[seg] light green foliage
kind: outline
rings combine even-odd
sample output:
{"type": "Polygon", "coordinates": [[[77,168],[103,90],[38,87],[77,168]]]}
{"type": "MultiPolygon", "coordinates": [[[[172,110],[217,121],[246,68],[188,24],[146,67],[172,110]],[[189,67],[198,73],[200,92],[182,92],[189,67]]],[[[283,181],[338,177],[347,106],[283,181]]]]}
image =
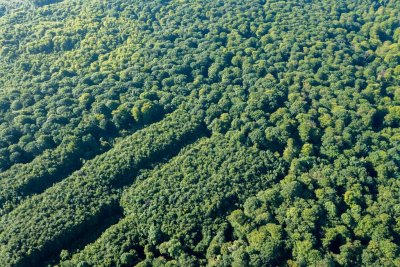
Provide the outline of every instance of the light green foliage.
{"type": "Polygon", "coordinates": [[[400,0],[286,0],[211,1],[207,0],[134,0],[44,0],[0,1],[0,266],[219,266],[400,266],[400,44],[400,0]]]}
{"type": "MultiPolygon", "coordinates": [[[[115,202],[119,195],[117,189],[128,183],[130,179],[134,179],[135,172],[157,160],[160,154],[169,155],[174,153],[183,144],[187,143],[197,135],[202,134],[202,126],[200,120],[181,111],[177,111],[162,121],[123,139],[119,142],[109,151],[89,161],[79,170],[73,173],[61,182],[53,186],[42,194],[31,198],[0,219],[0,239],[2,244],[0,248],[0,256],[12,252],[13,257],[0,257],[0,263],[5,266],[14,265],[25,265],[29,262],[38,263],[41,257],[50,251],[58,250],[57,246],[70,242],[72,237],[67,232],[83,233],[95,225],[101,216],[111,216],[119,209],[115,202]],[[15,230],[22,237],[29,236],[22,245],[16,238],[10,238],[15,230]],[[32,251],[28,248],[32,246],[39,246],[39,249],[32,251]],[[31,215],[26,217],[27,212],[31,215]]],[[[152,233],[153,239],[157,241],[157,233],[152,233]]]]}

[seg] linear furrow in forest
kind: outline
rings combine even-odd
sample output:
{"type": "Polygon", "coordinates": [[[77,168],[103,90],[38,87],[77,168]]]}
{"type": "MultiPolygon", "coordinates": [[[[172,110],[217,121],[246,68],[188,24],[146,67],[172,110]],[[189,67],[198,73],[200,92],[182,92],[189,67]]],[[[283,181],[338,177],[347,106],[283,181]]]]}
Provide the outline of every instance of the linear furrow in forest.
{"type": "MultiPolygon", "coordinates": [[[[45,151],[43,154],[35,158],[32,162],[24,164],[18,164],[13,166],[8,170],[0,174],[0,215],[4,215],[12,210],[23,200],[29,196],[35,194],[39,194],[54,184],[61,181],[75,171],[81,168],[84,161],[89,160],[100,154],[108,151],[111,147],[105,147],[98,144],[96,145],[90,144],[91,139],[80,139],[76,137],[64,139],[67,140],[55,149],[45,151]]],[[[130,131],[134,132],[147,126],[150,124],[137,124],[130,131]]],[[[108,136],[110,142],[119,136],[116,134],[108,136]]],[[[151,123],[158,121],[162,116],[152,117],[151,123]]]]}
{"type": "Polygon", "coordinates": [[[85,230],[81,230],[79,234],[75,235],[73,239],[72,239],[61,248],[53,251],[34,266],[38,267],[46,267],[54,265],[54,263],[58,262],[60,259],[61,250],[68,251],[78,251],[84,248],[88,244],[95,242],[107,229],[118,223],[123,217],[123,210],[121,206],[116,202],[107,209],[105,209],[100,212],[98,217],[92,222],[88,222],[89,227],[85,230]]]}
{"type": "Polygon", "coordinates": [[[198,265],[203,266],[205,262],[202,258],[209,243],[215,235],[226,223],[226,216],[241,204],[249,196],[275,183],[283,177],[286,169],[284,163],[276,158],[272,153],[254,148],[246,148],[218,134],[209,138],[200,140],[164,165],[146,175],[144,180],[132,186],[124,192],[121,204],[127,216],[117,224],[110,227],[100,238],[80,252],[74,255],[71,260],[64,259],[61,266],[73,266],[84,263],[90,266],[98,266],[105,261],[110,266],[121,266],[125,264],[132,266],[140,261],[151,265],[151,257],[166,260],[178,260],[178,266],[188,266],[184,258],[196,258],[198,265]],[[177,259],[178,253],[182,253],[185,257],[177,259]],[[143,248],[147,255],[140,255],[143,248]],[[214,222],[213,227],[209,222],[214,222]]]}
{"type": "MultiPolygon", "coordinates": [[[[119,191],[114,194],[116,195],[115,200],[112,204],[94,219],[93,223],[88,222],[89,227],[80,231],[80,234],[76,234],[72,240],[70,241],[63,247],[58,250],[55,250],[52,254],[47,256],[47,258],[43,258],[38,266],[48,266],[48,264],[52,264],[58,260],[62,249],[63,250],[76,251],[82,249],[87,245],[92,243],[100,237],[103,232],[123,218],[123,210],[119,202],[124,191],[119,191]]],[[[151,159],[144,163],[139,170],[132,175],[129,175],[122,180],[127,181],[135,181],[136,177],[141,175],[141,171],[150,171],[155,167],[166,163],[170,160],[175,158],[179,154],[181,150],[191,146],[195,142],[197,141],[200,136],[208,136],[208,132],[202,132],[202,135],[194,135],[188,139],[178,147],[169,151],[166,151],[162,158],[157,158],[157,160],[151,159]]],[[[130,186],[129,182],[116,185],[116,189],[123,186],[130,186]]]]}
{"type": "Polygon", "coordinates": [[[0,255],[13,255],[12,257],[0,257],[0,266],[34,266],[49,259],[55,252],[59,251],[75,238],[96,225],[105,212],[112,210],[118,202],[120,188],[134,181],[130,178],[140,169],[171,155],[177,153],[179,149],[205,133],[205,129],[202,121],[199,117],[191,115],[179,109],[160,122],[154,124],[126,138],[120,142],[111,150],[87,162],[81,169],[43,193],[29,199],[10,213],[2,217],[0,221],[0,255]],[[19,235],[19,239],[15,239],[15,235],[19,235]],[[23,244],[16,240],[24,240],[23,244]]]}

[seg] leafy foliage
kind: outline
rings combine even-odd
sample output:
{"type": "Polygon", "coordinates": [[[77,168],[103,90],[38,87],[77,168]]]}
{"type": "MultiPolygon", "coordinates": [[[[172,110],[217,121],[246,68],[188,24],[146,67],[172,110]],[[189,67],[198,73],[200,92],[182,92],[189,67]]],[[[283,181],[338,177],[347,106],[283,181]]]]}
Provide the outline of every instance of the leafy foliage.
{"type": "Polygon", "coordinates": [[[82,233],[91,227],[96,227],[96,222],[103,216],[110,216],[116,207],[116,200],[119,194],[117,189],[131,181],[133,173],[161,157],[172,153],[182,144],[189,141],[194,136],[201,133],[201,124],[198,118],[191,120],[191,116],[178,111],[161,122],[154,124],[143,130],[118,142],[113,149],[87,162],[83,167],[61,182],[53,186],[42,194],[29,199],[7,215],[3,216],[0,222],[1,228],[0,241],[5,245],[1,247],[0,254],[5,255],[12,252],[13,257],[0,257],[1,266],[37,264],[50,253],[67,244],[73,237],[68,233],[73,232],[77,234],[82,233]],[[24,244],[17,241],[24,239],[24,244]],[[29,247],[37,247],[33,250],[29,247]]]}
{"type": "Polygon", "coordinates": [[[395,0],[321,0],[271,0],[219,1],[195,0],[35,1],[0,1],[0,244],[0,266],[59,265],[66,266],[400,266],[400,189],[400,21],[400,2],[395,0]],[[90,227],[104,225],[109,217],[120,221],[100,234],[89,231],[90,227]],[[92,236],[89,241],[78,238],[85,232],[92,236]],[[77,244],[68,246],[68,242],[75,239],[77,244]]]}

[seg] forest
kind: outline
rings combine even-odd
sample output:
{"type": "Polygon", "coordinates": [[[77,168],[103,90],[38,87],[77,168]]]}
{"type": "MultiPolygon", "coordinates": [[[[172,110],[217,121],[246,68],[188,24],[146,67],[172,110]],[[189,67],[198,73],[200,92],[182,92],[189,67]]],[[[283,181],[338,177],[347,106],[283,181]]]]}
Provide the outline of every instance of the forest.
{"type": "Polygon", "coordinates": [[[343,266],[400,267],[400,0],[146,0],[0,0],[0,267],[139,267],[180,266],[184,267],[343,266]]]}

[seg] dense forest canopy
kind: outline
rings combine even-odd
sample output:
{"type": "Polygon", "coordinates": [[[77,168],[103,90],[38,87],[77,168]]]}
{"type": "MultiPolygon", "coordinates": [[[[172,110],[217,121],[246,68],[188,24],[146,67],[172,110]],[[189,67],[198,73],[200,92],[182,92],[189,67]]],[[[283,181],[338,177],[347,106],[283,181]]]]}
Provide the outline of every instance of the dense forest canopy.
{"type": "Polygon", "coordinates": [[[242,1],[226,0],[113,0],[0,0],[0,266],[142,266],[400,266],[400,0],[246,0],[242,1]]]}

